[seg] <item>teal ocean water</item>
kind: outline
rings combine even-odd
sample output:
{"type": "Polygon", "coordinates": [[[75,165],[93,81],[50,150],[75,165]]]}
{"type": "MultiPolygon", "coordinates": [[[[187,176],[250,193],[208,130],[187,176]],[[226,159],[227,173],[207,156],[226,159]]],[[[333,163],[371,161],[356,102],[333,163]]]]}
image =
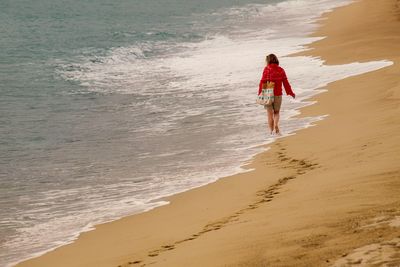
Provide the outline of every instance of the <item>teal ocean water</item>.
{"type": "Polygon", "coordinates": [[[94,224],[147,210],[167,203],[159,198],[212,182],[221,177],[241,171],[240,165],[262,149],[258,145],[274,141],[266,133],[265,113],[255,103],[257,88],[266,54],[273,52],[279,55],[299,100],[284,99],[282,129],[288,135],[322,118],[291,119],[300,107],[310,104],[304,100],[331,81],[386,66],[390,62],[356,63],[348,66],[326,67],[320,59],[302,57],[290,58],[284,56],[303,49],[305,45],[317,39],[305,36],[316,28],[315,20],[324,12],[350,1],[338,0],[283,1],[233,0],[212,1],[206,0],[121,0],[115,1],[61,0],[2,0],[0,4],[0,260],[0,266],[8,266],[72,241],[80,232],[90,230],[94,224]],[[312,79],[303,80],[305,72],[312,79]]]}

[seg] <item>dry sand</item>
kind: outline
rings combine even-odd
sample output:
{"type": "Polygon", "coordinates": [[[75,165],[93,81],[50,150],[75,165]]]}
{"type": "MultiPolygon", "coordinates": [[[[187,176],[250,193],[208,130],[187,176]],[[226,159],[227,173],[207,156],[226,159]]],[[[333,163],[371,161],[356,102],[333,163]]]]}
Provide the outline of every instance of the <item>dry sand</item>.
{"type": "Polygon", "coordinates": [[[82,234],[77,241],[37,258],[25,262],[17,266],[83,266],[87,267],[150,266],[349,266],[353,264],[368,266],[400,266],[400,48],[400,2],[395,0],[363,0],[335,10],[321,18],[322,27],[315,35],[328,37],[311,45],[313,49],[303,54],[320,56],[329,64],[335,64],[386,59],[393,61],[394,65],[383,69],[333,83],[328,86],[328,91],[314,98],[319,102],[302,110],[302,116],[329,115],[325,120],[318,122],[316,126],[301,131],[293,136],[281,139],[272,145],[270,150],[256,156],[245,168],[255,168],[249,172],[221,179],[214,183],[169,197],[171,204],[150,211],[98,226],[96,230],[82,234]]]}

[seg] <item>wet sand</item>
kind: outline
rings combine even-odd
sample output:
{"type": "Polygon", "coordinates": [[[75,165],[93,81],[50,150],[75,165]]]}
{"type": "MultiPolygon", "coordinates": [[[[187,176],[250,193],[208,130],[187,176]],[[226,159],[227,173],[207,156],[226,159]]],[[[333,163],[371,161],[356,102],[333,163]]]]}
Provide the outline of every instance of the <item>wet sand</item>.
{"type": "Polygon", "coordinates": [[[310,50],[301,54],[321,57],[329,65],[387,59],[393,61],[393,65],[376,71],[342,80],[329,84],[328,91],[315,97],[317,103],[302,109],[302,116],[330,115],[314,126],[298,132],[293,136],[280,139],[271,146],[271,150],[258,154],[246,167],[252,171],[220,179],[211,184],[169,197],[171,204],[140,214],[97,226],[96,230],[81,234],[77,241],[36,258],[22,263],[17,266],[97,266],[299,266],[348,266],[352,264],[400,266],[400,64],[400,0],[361,0],[326,14],[320,19],[321,27],[314,35],[328,37],[311,45],[310,50]]]}

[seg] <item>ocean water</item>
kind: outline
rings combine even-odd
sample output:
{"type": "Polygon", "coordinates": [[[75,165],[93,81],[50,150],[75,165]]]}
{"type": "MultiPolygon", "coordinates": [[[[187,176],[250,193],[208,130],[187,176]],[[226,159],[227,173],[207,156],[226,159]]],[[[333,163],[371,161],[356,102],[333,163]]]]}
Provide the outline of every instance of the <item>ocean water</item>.
{"type": "Polygon", "coordinates": [[[384,60],[335,66],[324,65],[322,59],[309,57],[285,57],[291,53],[304,50],[304,46],[323,37],[307,37],[316,27],[316,20],[323,13],[335,7],[348,4],[349,0],[312,0],[266,1],[238,0],[208,1],[191,0],[107,1],[14,0],[0,2],[0,266],[8,266],[53,249],[74,240],[80,232],[92,229],[93,225],[148,210],[167,203],[159,198],[212,182],[221,177],[244,171],[240,166],[274,139],[266,134],[266,113],[255,101],[266,53],[278,54],[297,96],[296,100],[284,98],[281,127],[285,136],[312,125],[329,114],[318,117],[294,119],[301,107],[312,104],[306,99],[319,92],[330,82],[385,67],[393,63],[384,60]]]}

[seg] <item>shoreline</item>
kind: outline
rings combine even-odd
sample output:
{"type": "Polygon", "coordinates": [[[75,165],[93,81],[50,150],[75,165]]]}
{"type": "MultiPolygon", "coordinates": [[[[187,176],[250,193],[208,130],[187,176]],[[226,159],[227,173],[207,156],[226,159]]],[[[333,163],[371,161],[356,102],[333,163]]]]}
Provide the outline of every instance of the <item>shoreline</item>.
{"type": "MultiPolygon", "coordinates": [[[[331,116],[317,123],[318,127],[305,128],[289,138],[280,139],[269,145],[271,149],[256,155],[250,164],[245,164],[242,168],[254,170],[222,178],[212,183],[167,197],[171,204],[158,207],[146,212],[129,216],[109,223],[96,225],[96,230],[82,233],[78,240],[44,255],[21,263],[16,266],[48,266],[56,260],[58,266],[79,266],[66,262],[58,262],[68,259],[68,255],[73,255],[77,258],[91,259],[91,266],[139,266],[151,262],[167,266],[185,262],[190,264],[191,256],[196,258],[196,263],[201,267],[201,262],[216,265],[246,263],[258,264],[254,260],[276,265],[285,263],[278,261],[280,255],[285,255],[289,252],[296,254],[296,245],[302,247],[301,241],[296,242],[292,239],[303,240],[306,244],[305,248],[317,248],[319,243],[328,242],[327,234],[323,232],[316,234],[318,228],[335,219],[336,215],[326,214],[325,220],[309,220],[302,218],[307,214],[318,214],[309,209],[297,215],[286,211],[282,216],[282,208],[295,207],[299,200],[306,199],[307,195],[298,191],[307,184],[299,178],[311,177],[316,184],[333,198],[337,197],[316,177],[324,174],[324,170],[336,167],[325,160],[327,156],[323,154],[313,154],[310,148],[299,145],[298,139],[308,140],[312,145],[316,134],[312,138],[303,132],[317,129],[321,132],[321,125],[328,129],[335,130],[330,121],[337,120],[331,116]],[[281,243],[291,243],[284,248],[272,255],[268,255],[276,260],[265,259],[266,246],[258,236],[279,238],[275,235],[281,230],[285,230],[286,236],[281,243]],[[275,221],[267,221],[271,228],[265,229],[262,215],[275,213],[275,221]],[[123,242],[141,243],[134,248],[119,245],[115,235],[120,237],[123,242]],[[301,223],[294,225],[278,225],[290,218],[300,219],[301,223]],[[301,225],[306,227],[302,230],[310,232],[302,235],[294,230],[301,225]],[[231,246],[225,240],[232,240],[232,235],[238,237],[235,244],[231,246]],[[243,244],[253,244],[254,251],[243,248],[243,244]],[[113,245],[103,249],[100,244],[106,242],[113,245]],[[222,250],[217,253],[209,250],[210,246],[222,250]],[[270,172],[274,173],[266,179],[262,174],[270,172]],[[126,229],[137,229],[140,234],[130,232],[126,229]],[[192,214],[193,219],[182,216],[184,214],[192,214]],[[276,207],[265,207],[269,201],[276,207]],[[106,259],[98,259],[102,256],[106,257],[107,252],[111,256],[106,259]],[[228,253],[233,251],[238,254],[233,256],[228,253]],[[162,231],[161,227],[167,227],[167,231],[162,231]],[[82,248],[85,248],[83,254],[79,254],[82,248]],[[315,225],[317,229],[308,229],[315,225]],[[245,233],[239,236],[241,230],[245,233]]],[[[372,83],[376,75],[391,73],[388,69],[397,69],[398,60],[377,56],[372,59],[363,54],[359,60],[388,59],[395,61],[395,65],[379,70],[338,81],[330,84],[328,92],[311,97],[319,100],[313,105],[302,108],[300,116],[321,116],[321,101],[325,105],[333,99],[339,100],[344,95],[335,96],[331,91],[341,87],[356,86],[366,79],[372,83]]],[[[300,53],[304,55],[313,55],[315,51],[325,53],[323,57],[328,64],[343,62],[354,62],[354,58],[347,55],[334,57],[325,51],[332,45],[329,37],[311,44],[312,50],[300,53]]],[[[342,13],[356,5],[373,5],[372,1],[363,0],[334,10],[323,16],[328,18],[326,24],[339,9],[342,13]]],[[[303,255],[293,262],[299,264],[308,258],[309,263],[317,258],[303,255]]],[[[332,187],[345,184],[345,179],[336,179],[332,187]]],[[[367,199],[361,193],[357,203],[362,206],[367,199]]],[[[376,208],[387,205],[389,211],[390,203],[378,205],[374,203],[365,206],[376,208]]],[[[316,142],[328,151],[329,144],[319,140],[316,142]]],[[[351,198],[344,189],[338,189],[337,193],[351,198]]],[[[399,201],[399,197],[393,196],[384,201],[399,201]]],[[[360,211],[353,211],[358,216],[367,216],[360,211]]],[[[340,201],[342,210],[346,210],[344,201],[340,201]]],[[[399,209],[387,213],[395,216],[399,209]]],[[[357,114],[357,119],[363,119],[362,114],[357,114]]],[[[382,234],[386,237],[391,234],[387,231],[382,234]]],[[[312,206],[319,211],[320,205],[312,206]]],[[[397,186],[390,178],[386,180],[397,186]]],[[[398,91],[393,93],[395,97],[399,96],[398,91]]],[[[83,267],[90,263],[81,262],[83,267]]],[[[397,159],[395,153],[391,162],[397,159]]],[[[328,107],[335,111],[333,104],[328,107]]],[[[374,95],[369,93],[369,101],[374,95]]],[[[319,32],[327,26],[321,26],[319,32]]],[[[344,250],[346,246],[335,251],[344,250]]],[[[365,143],[367,147],[373,145],[365,143]]],[[[396,176],[396,169],[392,174],[396,176]]]]}

